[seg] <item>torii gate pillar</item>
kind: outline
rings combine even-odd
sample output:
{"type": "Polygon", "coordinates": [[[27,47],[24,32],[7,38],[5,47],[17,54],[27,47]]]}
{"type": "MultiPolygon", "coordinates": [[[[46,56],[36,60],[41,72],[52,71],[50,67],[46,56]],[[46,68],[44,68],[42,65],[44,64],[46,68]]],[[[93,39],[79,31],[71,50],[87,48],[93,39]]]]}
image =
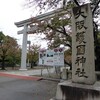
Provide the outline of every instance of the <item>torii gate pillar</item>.
{"type": "Polygon", "coordinates": [[[26,65],[27,52],[27,30],[28,26],[26,25],[24,25],[23,36],[22,48],[21,61],[21,68],[18,70],[27,70],[26,65]]]}

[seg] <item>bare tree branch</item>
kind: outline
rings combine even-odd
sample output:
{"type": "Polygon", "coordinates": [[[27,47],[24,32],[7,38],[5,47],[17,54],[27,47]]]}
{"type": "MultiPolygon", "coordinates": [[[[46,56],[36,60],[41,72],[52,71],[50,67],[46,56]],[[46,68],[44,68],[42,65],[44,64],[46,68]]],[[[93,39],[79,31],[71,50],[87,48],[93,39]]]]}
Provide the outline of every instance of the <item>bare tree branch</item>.
{"type": "Polygon", "coordinates": [[[77,0],[74,0],[75,4],[78,6],[80,6],[77,0]]]}
{"type": "Polygon", "coordinates": [[[93,10],[92,14],[94,15],[95,12],[100,2],[100,0],[99,0],[95,6],[95,8],[93,10]]]}

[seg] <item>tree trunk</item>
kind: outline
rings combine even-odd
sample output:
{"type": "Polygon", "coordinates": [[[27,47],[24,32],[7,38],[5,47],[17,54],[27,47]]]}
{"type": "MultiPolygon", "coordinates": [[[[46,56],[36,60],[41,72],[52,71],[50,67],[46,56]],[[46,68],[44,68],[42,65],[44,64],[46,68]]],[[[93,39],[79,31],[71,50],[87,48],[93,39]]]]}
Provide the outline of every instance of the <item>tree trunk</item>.
{"type": "Polygon", "coordinates": [[[5,70],[5,57],[3,57],[2,60],[2,65],[1,70],[5,70]]]}

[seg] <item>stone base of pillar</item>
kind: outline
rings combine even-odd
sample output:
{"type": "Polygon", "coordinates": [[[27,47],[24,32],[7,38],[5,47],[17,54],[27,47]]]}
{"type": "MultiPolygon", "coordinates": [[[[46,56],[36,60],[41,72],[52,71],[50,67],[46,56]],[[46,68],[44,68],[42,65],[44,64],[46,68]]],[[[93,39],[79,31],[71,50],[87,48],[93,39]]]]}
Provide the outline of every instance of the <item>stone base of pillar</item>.
{"type": "Polygon", "coordinates": [[[53,100],[100,100],[100,82],[97,82],[93,85],[80,84],[76,83],[72,83],[70,80],[70,82],[68,81],[64,81],[66,82],[59,83],[57,86],[57,90],[55,99],[50,99],[53,100]]]}
{"type": "Polygon", "coordinates": [[[28,70],[26,69],[20,69],[18,70],[24,71],[28,70]]]}

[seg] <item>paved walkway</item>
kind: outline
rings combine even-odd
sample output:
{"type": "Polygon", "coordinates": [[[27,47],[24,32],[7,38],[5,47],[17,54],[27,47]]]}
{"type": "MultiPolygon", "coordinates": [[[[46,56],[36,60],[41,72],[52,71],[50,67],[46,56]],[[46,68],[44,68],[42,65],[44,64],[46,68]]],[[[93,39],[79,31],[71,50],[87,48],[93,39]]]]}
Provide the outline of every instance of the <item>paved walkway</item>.
{"type": "MultiPolygon", "coordinates": [[[[0,100],[49,100],[53,97],[55,96],[56,89],[58,82],[53,81],[43,80],[39,81],[29,80],[29,77],[28,80],[24,79],[20,79],[20,77],[16,78],[8,77],[9,75],[7,76],[0,76],[0,100]]],[[[27,77],[29,76],[26,76],[23,78],[27,77]]]]}
{"type": "MultiPolygon", "coordinates": [[[[41,80],[42,78],[43,77],[38,77],[34,75],[41,75],[41,69],[34,69],[36,70],[32,69],[34,70],[23,70],[25,71],[19,70],[9,70],[3,71],[1,70],[0,72],[0,76],[5,76],[10,77],[23,79],[34,80],[41,80]]],[[[42,74],[48,74],[48,70],[47,69],[43,69],[42,72],[42,74]]],[[[50,73],[54,72],[54,68],[50,69],[49,68],[50,73]]]]}
{"type": "MultiPolygon", "coordinates": [[[[41,75],[41,69],[31,69],[27,70],[6,70],[4,71],[0,70],[0,72],[7,73],[8,74],[21,75],[27,76],[36,75],[41,75]]],[[[42,74],[48,74],[48,70],[47,69],[43,69],[42,72],[42,74]]],[[[54,68],[50,68],[49,71],[51,73],[53,73],[55,69],[54,68]]]]}
{"type": "Polygon", "coordinates": [[[4,76],[9,77],[22,79],[29,80],[36,80],[37,81],[42,79],[42,77],[30,76],[26,76],[22,75],[10,74],[9,72],[9,74],[2,72],[0,72],[0,76],[4,76]]]}

